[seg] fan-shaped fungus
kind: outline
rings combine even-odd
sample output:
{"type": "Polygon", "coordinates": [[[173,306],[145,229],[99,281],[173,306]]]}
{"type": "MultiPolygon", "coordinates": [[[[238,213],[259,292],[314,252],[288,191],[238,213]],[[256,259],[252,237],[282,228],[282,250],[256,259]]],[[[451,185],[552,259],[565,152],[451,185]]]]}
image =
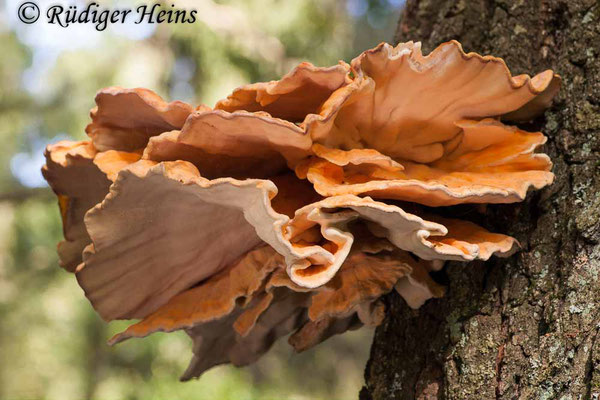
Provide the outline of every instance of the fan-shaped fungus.
{"type": "Polygon", "coordinates": [[[164,101],[150,90],[110,88],[99,91],[88,128],[89,142],[60,142],[47,148],[44,175],[58,196],[65,238],[58,248],[62,267],[74,273],[96,311],[106,320],[139,318],[138,322],[110,340],[114,343],[160,331],[185,330],[194,340],[194,357],[182,379],[189,379],[220,363],[245,365],[258,359],[277,338],[290,334],[289,343],[300,352],[334,335],[363,325],[376,326],[385,318],[381,297],[395,288],[414,309],[430,298],[443,296],[444,289],[430,278],[429,272],[440,268],[445,260],[466,261],[511,255],[519,246],[515,239],[483,229],[471,222],[439,216],[434,207],[470,203],[509,203],[523,200],[530,189],[540,189],[553,181],[550,158],[534,151],[547,140],[542,133],[530,133],[503,122],[530,120],[548,106],[559,86],[559,78],[549,70],[535,76],[511,76],[502,59],[463,52],[459,43],[449,41],[424,57],[418,43],[382,44],[361,54],[351,62],[323,69],[304,62],[280,80],[241,86],[214,108],[164,101]]]}

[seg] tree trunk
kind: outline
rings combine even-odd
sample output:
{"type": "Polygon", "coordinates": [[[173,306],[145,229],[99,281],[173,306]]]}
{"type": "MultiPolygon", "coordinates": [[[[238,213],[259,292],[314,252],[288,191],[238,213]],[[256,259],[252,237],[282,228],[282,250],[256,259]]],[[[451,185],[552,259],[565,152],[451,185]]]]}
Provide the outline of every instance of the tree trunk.
{"type": "Polygon", "coordinates": [[[395,292],[386,297],[387,318],[377,330],[365,374],[366,384],[360,395],[360,399],[596,399],[600,398],[600,157],[600,3],[594,0],[408,0],[398,26],[396,41],[421,40],[426,53],[442,42],[457,38],[466,50],[504,58],[513,74],[534,73],[551,68],[563,77],[563,87],[553,106],[542,118],[525,127],[529,130],[542,130],[549,138],[544,151],[554,160],[555,184],[540,192],[530,193],[526,201],[518,204],[488,206],[483,214],[467,211],[468,215],[495,231],[510,234],[520,241],[523,249],[510,259],[493,259],[486,263],[450,264],[436,278],[447,286],[447,295],[443,299],[431,300],[418,310],[412,311],[395,292]]]}

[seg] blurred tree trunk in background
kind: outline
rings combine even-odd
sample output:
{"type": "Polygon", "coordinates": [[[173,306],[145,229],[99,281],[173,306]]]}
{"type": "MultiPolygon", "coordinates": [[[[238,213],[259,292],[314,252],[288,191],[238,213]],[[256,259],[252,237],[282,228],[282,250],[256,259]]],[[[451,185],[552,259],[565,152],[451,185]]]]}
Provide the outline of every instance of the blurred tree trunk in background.
{"type": "Polygon", "coordinates": [[[430,301],[418,311],[410,310],[395,292],[387,297],[388,316],[377,330],[365,375],[366,385],[361,392],[360,399],[598,399],[600,394],[600,156],[600,3],[596,0],[409,0],[399,22],[396,41],[421,40],[426,53],[450,38],[460,40],[465,50],[504,58],[513,74],[536,73],[551,67],[563,77],[563,87],[552,108],[526,128],[543,131],[549,138],[545,150],[554,161],[555,183],[548,189],[532,194],[522,204],[489,206],[484,214],[472,213],[490,229],[512,235],[521,242],[522,251],[509,259],[493,259],[486,263],[450,264],[437,279],[446,284],[449,289],[445,298],[430,301]]]}

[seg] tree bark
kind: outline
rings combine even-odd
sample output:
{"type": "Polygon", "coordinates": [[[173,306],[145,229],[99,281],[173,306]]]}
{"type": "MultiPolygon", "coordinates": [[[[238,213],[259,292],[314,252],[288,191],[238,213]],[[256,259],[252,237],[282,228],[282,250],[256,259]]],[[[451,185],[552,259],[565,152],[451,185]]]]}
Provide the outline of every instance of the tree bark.
{"type": "Polygon", "coordinates": [[[523,249],[510,259],[493,259],[486,263],[450,264],[435,278],[447,285],[447,294],[443,299],[431,300],[418,310],[412,311],[395,292],[386,297],[387,317],[377,330],[365,374],[366,383],[360,394],[361,400],[406,399],[595,399],[600,398],[600,158],[600,3],[594,0],[408,0],[398,26],[396,41],[421,40],[426,53],[442,42],[457,38],[466,50],[504,58],[513,74],[534,73],[551,68],[563,77],[562,89],[552,108],[526,129],[543,131],[549,138],[544,150],[554,161],[555,183],[547,189],[530,194],[524,203],[488,206],[484,213],[458,210],[494,231],[510,234],[520,241],[523,249]]]}

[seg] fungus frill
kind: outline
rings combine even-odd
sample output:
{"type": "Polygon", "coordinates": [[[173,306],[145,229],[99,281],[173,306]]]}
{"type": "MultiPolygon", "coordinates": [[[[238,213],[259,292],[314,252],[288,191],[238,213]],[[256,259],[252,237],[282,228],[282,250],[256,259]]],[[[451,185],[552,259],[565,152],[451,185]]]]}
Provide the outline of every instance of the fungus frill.
{"type": "Polygon", "coordinates": [[[549,156],[534,152],[547,138],[541,133],[524,131],[506,122],[531,120],[549,106],[561,82],[550,70],[535,76],[511,76],[502,59],[463,52],[458,42],[447,42],[423,57],[419,43],[409,42],[393,47],[384,43],[361,54],[351,62],[323,69],[304,62],[280,80],[240,87],[213,108],[164,101],[150,90],[113,87],[99,91],[87,130],[91,141],[75,142],[63,141],[47,147],[43,173],[59,200],[65,239],[58,247],[61,266],[73,273],[96,311],[106,320],[140,319],[110,341],[114,343],[160,331],[184,330],[194,339],[193,359],[182,379],[190,379],[217,364],[245,365],[255,361],[279,338],[287,335],[295,351],[303,351],[336,334],[365,325],[376,326],[385,318],[381,296],[395,289],[413,309],[445,292],[428,274],[441,268],[445,260],[467,261],[509,256],[519,248],[515,238],[491,232],[469,221],[452,218],[452,206],[440,216],[436,207],[463,204],[522,202],[529,190],[542,188],[553,181],[549,156]]]}

